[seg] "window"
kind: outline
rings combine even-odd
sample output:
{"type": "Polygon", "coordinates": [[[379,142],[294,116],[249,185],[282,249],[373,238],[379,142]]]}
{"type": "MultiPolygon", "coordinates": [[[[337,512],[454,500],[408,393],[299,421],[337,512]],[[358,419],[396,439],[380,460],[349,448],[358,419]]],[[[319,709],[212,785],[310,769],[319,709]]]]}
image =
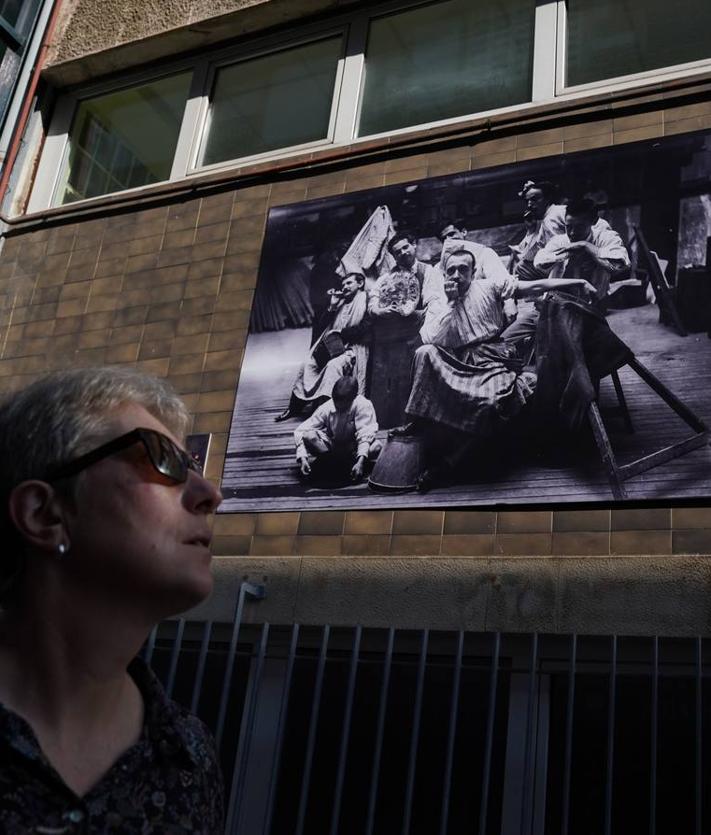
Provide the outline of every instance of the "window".
{"type": "Polygon", "coordinates": [[[365,82],[359,132],[363,136],[488,110],[531,100],[531,90],[534,4],[531,0],[483,0],[474,4],[467,0],[448,1],[372,20],[365,56],[365,82]]]}
{"type": "Polygon", "coordinates": [[[7,107],[20,71],[23,57],[41,5],[39,0],[0,0],[0,121],[4,118],[7,107]]]}
{"type": "Polygon", "coordinates": [[[184,73],[82,101],[77,108],[69,137],[69,151],[63,177],[56,201],[62,204],[169,179],[187,96],[190,73],[184,73]]]}
{"type": "Polygon", "coordinates": [[[207,165],[325,139],[328,135],[338,63],[342,50],[342,37],[335,37],[262,56],[218,69],[211,98],[206,140],[201,164],[207,165]]]}
{"type": "Polygon", "coordinates": [[[678,0],[672,4],[665,0],[596,0],[593,4],[587,0],[567,0],[567,86],[573,86],[711,58],[711,3],[706,0],[678,0]]]}
{"type": "MultiPolygon", "coordinates": [[[[509,111],[577,95],[586,90],[654,83],[659,71],[678,78],[711,69],[711,0],[680,0],[673,5],[661,0],[382,0],[368,7],[288,32],[178,60],[152,79],[147,73],[122,81],[120,89],[108,82],[60,97],[27,210],[32,211],[187,176],[212,168],[331,145],[346,146],[375,135],[417,129],[445,121],[509,111]]],[[[25,32],[40,1],[0,0],[0,109],[9,84],[21,32],[25,32]]]]}

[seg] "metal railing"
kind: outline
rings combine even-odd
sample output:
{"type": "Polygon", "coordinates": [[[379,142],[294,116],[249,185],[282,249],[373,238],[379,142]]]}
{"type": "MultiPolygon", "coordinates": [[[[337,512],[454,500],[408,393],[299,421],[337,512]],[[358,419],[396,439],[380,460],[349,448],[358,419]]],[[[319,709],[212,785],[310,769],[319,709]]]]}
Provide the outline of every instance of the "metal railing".
{"type": "Polygon", "coordinates": [[[703,638],[678,638],[449,632],[301,625],[242,625],[245,599],[264,596],[263,587],[242,583],[232,624],[172,621],[159,625],[146,644],[145,655],[170,694],[202,717],[215,734],[228,788],[227,833],[238,835],[301,835],[494,833],[501,835],[584,835],[591,833],[705,833],[711,813],[705,762],[711,739],[711,726],[702,720],[709,703],[709,647],[703,638]]]}

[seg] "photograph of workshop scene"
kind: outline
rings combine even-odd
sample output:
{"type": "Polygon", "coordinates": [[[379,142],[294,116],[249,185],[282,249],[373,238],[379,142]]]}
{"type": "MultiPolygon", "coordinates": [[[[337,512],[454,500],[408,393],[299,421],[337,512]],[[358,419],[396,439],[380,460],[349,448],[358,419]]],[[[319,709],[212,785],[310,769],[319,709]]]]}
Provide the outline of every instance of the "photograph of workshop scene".
{"type": "Polygon", "coordinates": [[[711,456],[707,428],[711,423],[711,133],[697,133],[392,186],[276,208],[269,214],[245,355],[239,381],[222,484],[225,511],[562,503],[668,500],[711,496],[711,456]]]}

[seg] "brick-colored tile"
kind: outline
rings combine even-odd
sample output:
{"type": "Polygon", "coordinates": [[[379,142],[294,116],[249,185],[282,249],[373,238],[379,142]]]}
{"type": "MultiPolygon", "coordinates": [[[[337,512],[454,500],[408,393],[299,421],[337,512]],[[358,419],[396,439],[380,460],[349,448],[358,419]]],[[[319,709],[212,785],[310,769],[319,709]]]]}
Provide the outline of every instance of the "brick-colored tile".
{"type": "Polygon", "coordinates": [[[591,136],[565,140],[563,144],[563,149],[565,153],[570,153],[607,147],[613,144],[613,136],[611,132],[610,134],[600,134],[591,136]]]}
{"type": "Polygon", "coordinates": [[[675,554],[698,554],[711,555],[711,530],[707,529],[692,529],[690,530],[674,530],[672,533],[672,552],[675,554]]]}
{"type": "Polygon", "coordinates": [[[188,336],[176,337],[173,343],[172,351],[173,355],[188,354],[192,354],[206,351],[208,340],[208,334],[196,334],[198,335],[188,336]]]}
{"type": "Polygon", "coordinates": [[[604,509],[602,510],[565,510],[553,512],[553,532],[568,532],[583,531],[596,532],[609,531],[611,525],[610,518],[610,510],[604,509]]]}
{"type": "Polygon", "coordinates": [[[424,179],[428,176],[438,176],[425,166],[399,170],[384,174],[383,185],[388,186],[415,182],[424,179]]]}
{"type": "Polygon", "coordinates": [[[444,524],[444,535],[478,534],[494,533],[496,522],[496,513],[492,511],[462,510],[446,510],[444,524]]]}
{"type": "Polygon", "coordinates": [[[226,513],[222,514],[218,513],[215,518],[213,533],[221,535],[251,535],[255,532],[256,520],[256,515],[249,513],[226,513]]]}
{"type": "Polygon", "coordinates": [[[392,532],[393,522],[393,511],[367,510],[363,511],[347,511],[345,515],[344,533],[348,535],[388,535],[392,532]]]}
{"type": "Polygon", "coordinates": [[[267,556],[281,556],[293,553],[295,536],[279,535],[253,535],[250,550],[250,555],[267,556]]]}
{"type": "Polygon", "coordinates": [[[550,533],[552,529],[552,515],[551,511],[502,511],[498,513],[496,533],[550,533]]]}
{"type": "Polygon", "coordinates": [[[342,544],[340,536],[319,535],[297,535],[294,539],[293,552],[295,555],[306,556],[339,556],[342,552],[342,544]]]}
{"type": "Polygon", "coordinates": [[[628,530],[644,530],[648,529],[663,530],[671,527],[671,508],[642,509],[638,508],[613,509],[611,513],[611,527],[613,531],[628,530]]]}
{"type": "Polygon", "coordinates": [[[507,136],[494,139],[487,139],[479,141],[475,141],[471,149],[474,154],[481,155],[488,155],[515,152],[517,145],[517,140],[516,136],[507,136]]]}
{"type": "Polygon", "coordinates": [[[176,333],[182,336],[195,334],[208,333],[210,329],[211,319],[210,315],[191,316],[187,315],[180,318],[176,323],[176,333]]]}
{"type": "Polygon", "coordinates": [[[127,343],[107,347],[106,358],[107,363],[113,364],[134,363],[138,358],[139,350],[140,346],[139,343],[127,343]]]}
{"type": "Polygon", "coordinates": [[[669,123],[681,120],[684,120],[696,117],[703,117],[711,115],[711,102],[708,100],[670,108],[663,110],[663,119],[665,123],[669,123]]]}
{"type": "Polygon", "coordinates": [[[297,533],[299,521],[299,513],[285,512],[278,512],[276,513],[266,513],[257,515],[256,520],[255,533],[262,535],[293,534],[297,533]]]}
{"type": "Polygon", "coordinates": [[[180,249],[191,246],[195,237],[195,231],[192,227],[188,229],[182,229],[177,231],[166,233],[163,240],[162,248],[167,250],[180,249]]]}
{"type": "Polygon", "coordinates": [[[546,146],[552,144],[560,142],[564,138],[564,134],[560,128],[552,128],[550,129],[536,131],[528,133],[523,133],[517,137],[517,142],[516,147],[517,151],[534,147],[546,146]]]}
{"type": "Polygon", "coordinates": [[[516,149],[516,161],[523,161],[561,154],[563,153],[563,141],[549,143],[516,149]]]}
{"type": "Polygon", "coordinates": [[[711,508],[674,508],[672,511],[672,525],[674,529],[692,529],[707,528],[711,529],[711,508]]]}
{"type": "Polygon", "coordinates": [[[440,553],[441,539],[440,535],[414,534],[405,534],[399,535],[393,534],[391,541],[390,554],[394,556],[436,556],[440,553]]]}
{"type": "Polygon", "coordinates": [[[610,532],[598,531],[593,532],[585,531],[571,531],[567,532],[554,532],[552,539],[552,554],[564,556],[608,555],[610,551],[610,532]]]}
{"type": "Polygon", "coordinates": [[[651,126],[656,126],[661,127],[663,121],[662,112],[658,110],[652,110],[631,115],[617,116],[613,119],[613,132],[617,133],[651,126]]]}
{"type": "Polygon", "coordinates": [[[672,540],[671,530],[613,530],[610,536],[610,554],[631,555],[641,554],[646,555],[671,554],[672,540]]]}
{"type": "Polygon", "coordinates": [[[667,136],[686,133],[694,131],[707,130],[711,127],[711,115],[706,115],[672,121],[664,123],[664,135],[667,136]]]}
{"type": "Polygon", "coordinates": [[[620,131],[613,133],[613,141],[615,145],[655,138],[660,137],[663,133],[663,125],[660,123],[630,130],[620,131]]]}
{"type": "Polygon", "coordinates": [[[209,391],[200,393],[196,411],[201,412],[213,412],[227,410],[233,408],[235,397],[235,391],[231,389],[224,391],[209,391]]]}
{"type": "Polygon", "coordinates": [[[524,556],[547,555],[551,554],[552,548],[552,536],[548,533],[502,533],[495,536],[495,554],[510,556],[524,556]]]}
{"type": "Polygon", "coordinates": [[[494,533],[469,533],[467,534],[446,534],[442,537],[441,548],[441,556],[488,556],[494,554],[494,533]]]}
{"type": "Polygon", "coordinates": [[[347,534],[342,537],[342,554],[350,556],[385,556],[389,553],[390,547],[390,535],[384,534],[347,534]]]}
{"type": "Polygon", "coordinates": [[[298,529],[298,535],[342,535],[344,528],[344,523],[345,513],[341,511],[301,511],[298,529]]]}
{"type": "Polygon", "coordinates": [[[583,139],[600,135],[610,135],[613,130],[613,123],[612,119],[604,119],[593,121],[580,121],[579,123],[567,125],[562,128],[562,137],[564,141],[578,139],[583,139]]]}
{"type": "Polygon", "coordinates": [[[195,354],[193,355],[183,355],[176,357],[171,357],[169,366],[171,374],[181,374],[196,373],[201,371],[203,366],[203,354],[195,354]]]}
{"type": "Polygon", "coordinates": [[[515,151],[502,151],[504,152],[490,153],[486,154],[475,152],[471,160],[471,169],[481,169],[511,164],[516,161],[516,155],[515,151]]]}
{"type": "Polygon", "coordinates": [[[249,555],[252,543],[252,537],[249,535],[244,535],[234,534],[236,535],[214,536],[211,545],[211,550],[214,556],[236,556],[249,555]]]}
{"type": "Polygon", "coordinates": [[[192,432],[227,432],[230,426],[233,412],[199,414],[195,416],[192,432]]]}
{"type": "Polygon", "coordinates": [[[394,512],[393,527],[393,534],[433,534],[440,535],[443,528],[443,522],[444,512],[440,510],[420,510],[416,511],[408,510],[398,510],[394,512]]]}
{"type": "Polygon", "coordinates": [[[261,199],[249,200],[241,200],[237,201],[233,204],[230,216],[233,220],[251,216],[262,216],[266,215],[268,208],[268,202],[266,197],[261,199]]]}

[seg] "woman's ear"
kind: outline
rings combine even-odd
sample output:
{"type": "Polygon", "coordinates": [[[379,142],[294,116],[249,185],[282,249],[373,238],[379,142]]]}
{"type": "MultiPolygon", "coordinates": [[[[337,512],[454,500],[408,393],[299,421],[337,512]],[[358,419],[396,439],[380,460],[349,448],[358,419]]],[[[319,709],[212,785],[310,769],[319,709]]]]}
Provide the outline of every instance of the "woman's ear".
{"type": "Polygon", "coordinates": [[[28,480],[17,485],[10,494],[8,508],[10,517],[21,538],[36,549],[57,552],[61,545],[67,548],[67,535],[65,525],[64,510],[60,496],[50,484],[39,480],[28,480]]]}

